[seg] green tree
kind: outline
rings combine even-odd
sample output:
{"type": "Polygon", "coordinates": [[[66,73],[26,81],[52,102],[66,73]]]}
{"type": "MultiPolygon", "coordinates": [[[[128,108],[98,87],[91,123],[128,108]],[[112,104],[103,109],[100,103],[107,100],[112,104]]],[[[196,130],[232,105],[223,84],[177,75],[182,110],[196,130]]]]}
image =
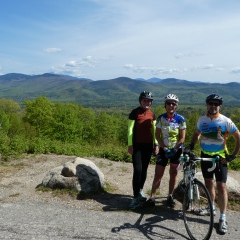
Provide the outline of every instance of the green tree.
{"type": "Polygon", "coordinates": [[[10,122],[9,117],[2,109],[0,112],[0,127],[2,133],[3,131],[6,135],[10,127],[10,122]]]}
{"type": "Polygon", "coordinates": [[[114,128],[113,130],[116,136],[116,139],[119,144],[119,145],[123,145],[123,146],[127,145],[127,133],[128,123],[128,119],[125,115],[121,114],[112,114],[111,116],[113,119],[113,124],[114,128]]]}
{"type": "Polygon", "coordinates": [[[36,128],[37,133],[39,136],[44,135],[51,135],[52,133],[52,124],[54,119],[53,118],[53,103],[43,96],[39,96],[36,100],[27,100],[24,102],[26,106],[25,110],[26,114],[24,120],[29,123],[36,128]]]}
{"type": "Polygon", "coordinates": [[[3,98],[1,99],[0,100],[0,111],[4,111],[7,114],[12,113],[16,113],[20,111],[21,110],[20,105],[16,102],[10,99],[7,99],[3,98]]]}
{"type": "Polygon", "coordinates": [[[233,112],[230,116],[230,118],[238,127],[240,130],[240,108],[239,108],[235,110],[234,113],[233,112]]]}
{"type": "Polygon", "coordinates": [[[97,137],[96,135],[97,144],[103,144],[111,142],[113,142],[116,140],[112,118],[105,112],[100,112],[97,116],[95,120],[95,125],[96,131],[97,137]]]}
{"type": "Polygon", "coordinates": [[[90,142],[95,142],[95,140],[97,137],[97,133],[95,125],[96,121],[96,116],[92,109],[88,109],[82,108],[79,114],[79,120],[82,124],[81,125],[81,139],[85,142],[92,143],[90,142]]]}
{"type": "Polygon", "coordinates": [[[54,122],[52,122],[53,127],[52,125],[53,130],[51,139],[61,140],[63,142],[74,142],[81,138],[81,132],[82,126],[84,123],[80,121],[79,117],[82,107],[79,105],[72,103],[55,103],[53,109],[53,116],[54,122]]]}
{"type": "MultiPolygon", "coordinates": [[[[186,136],[184,145],[186,146],[187,145],[191,142],[192,137],[196,129],[196,126],[198,119],[200,116],[197,112],[193,113],[192,113],[186,117],[185,116],[187,126],[186,131],[186,136]]],[[[200,150],[199,149],[199,145],[197,142],[196,147],[196,149],[200,150]]]]}
{"type": "Polygon", "coordinates": [[[157,117],[161,114],[165,113],[166,111],[165,107],[163,106],[160,106],[156,107],[152,108],[152,109],[156,116],[157,117]]]}

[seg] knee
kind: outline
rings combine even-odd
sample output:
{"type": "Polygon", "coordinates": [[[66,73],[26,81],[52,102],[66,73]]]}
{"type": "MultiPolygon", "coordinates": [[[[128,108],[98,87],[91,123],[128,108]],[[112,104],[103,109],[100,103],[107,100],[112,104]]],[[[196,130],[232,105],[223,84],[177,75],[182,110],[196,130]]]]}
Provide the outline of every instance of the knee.
{"type": "Polygon", "coordinates": [[[217,189],[219,194],[225,194],[227,192],[227,188],[225,183],[217,183],[217,189]]]}
{"type": "Polygon", "coordinates": [[[214,187],[214,180],[212,179],[205,179],[205,186],[209,189],[215,188],[214,187]]]}
{"type": "Polygon", "coordinates": [[[170,168],[169,171],[170,176],[175,177],[177,176],[178,171],[177,170],[177,166],[178,168],[179,164],[170,164],[170,168]]]}
{"type": "Polygon", "coordinates": [[[154,178],[154,182],[162,181],[161,180],[163,176],[163,173],[155,173],[154,178]]]}

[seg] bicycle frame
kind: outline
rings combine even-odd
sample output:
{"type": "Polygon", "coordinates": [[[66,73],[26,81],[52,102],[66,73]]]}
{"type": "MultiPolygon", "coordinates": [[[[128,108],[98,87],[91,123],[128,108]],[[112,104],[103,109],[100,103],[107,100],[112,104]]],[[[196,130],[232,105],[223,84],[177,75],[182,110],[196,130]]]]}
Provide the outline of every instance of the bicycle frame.
{"type": "Polygon", "coordinates": [[[216,162],[221,157],[207,158],[201,158],[196,156],[192,153],[188,153],[190,154],[186,154],[180,158],[180,164],[177,170],[183,168],[183,178],[180,183],[184,184],[184,189],[183,212],[183,216],[186,229],[191,239],[199,239],[195,236],[206,235],[200,239],[206,240],[210,238],[212,232],[213,224],[213,211],[212,202],[208,191],[203,183],[196,178],[197,166],[196,162],[205,161],[211,161],[214,165],[208,169],[209,172],[214,170],[216,166],[216,162]],[[204,217],[204,210],[208,206],[210,212],[209,219],[204,217]]]}

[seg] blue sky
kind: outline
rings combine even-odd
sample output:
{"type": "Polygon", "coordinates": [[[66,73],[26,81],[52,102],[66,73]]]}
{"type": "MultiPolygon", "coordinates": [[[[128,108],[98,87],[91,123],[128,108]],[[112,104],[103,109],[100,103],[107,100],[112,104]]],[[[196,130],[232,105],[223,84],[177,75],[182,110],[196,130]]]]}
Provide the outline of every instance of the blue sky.
{"type": "Polygon", "coordinates": [[[0,74],[12,73],[39,74],[49,72],[87,78],[94,80],[106,80],[122,76],[148,79],[153,77],[162,78],[175,78],[193,81],[212,82],[240,82],[240,0],[234,0],[96,0],[0,0],[0,74]]]}

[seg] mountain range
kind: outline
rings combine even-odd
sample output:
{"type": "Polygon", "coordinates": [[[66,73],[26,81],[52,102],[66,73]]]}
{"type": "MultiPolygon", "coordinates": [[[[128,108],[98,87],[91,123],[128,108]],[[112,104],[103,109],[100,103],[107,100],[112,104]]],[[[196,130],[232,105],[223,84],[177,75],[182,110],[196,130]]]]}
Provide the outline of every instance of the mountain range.
{"type": "Polygon", "coordinates": [[[234,82],[224,84],[218,83],[195,82],[173,78],[161,79],[157,78],[143,79],[133,79],[126,77],[119,77],[114,79],[93,81],[94,80],[83,78],[78,78],[70,76],[47,73],[40,75],[28,75],[16,73],[10,73],[0,76],[0,98],[4,98],[11,99],[19,103],[23,103],[26,100],[36,99],[39,96],[46,96],[50,101],[73,102],[78,103],[85,107],[117,107],[136,106],[140,92],[145,91],[151,91],[154,97],[154,104],[163,105],[163,101],[166,94],[173,93],[177,95],[180,100],[180,104],[189,105],[201,105],[205,103],[206,96],[214,92],[218,94],[222,95],[225,105],[230,106],[240,106],[239,89],[240,83],[234,82]]]}

